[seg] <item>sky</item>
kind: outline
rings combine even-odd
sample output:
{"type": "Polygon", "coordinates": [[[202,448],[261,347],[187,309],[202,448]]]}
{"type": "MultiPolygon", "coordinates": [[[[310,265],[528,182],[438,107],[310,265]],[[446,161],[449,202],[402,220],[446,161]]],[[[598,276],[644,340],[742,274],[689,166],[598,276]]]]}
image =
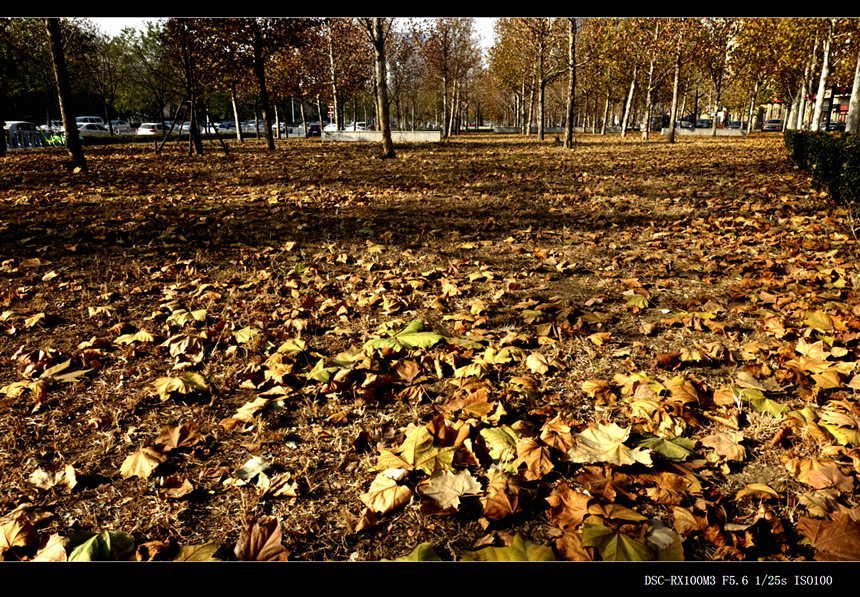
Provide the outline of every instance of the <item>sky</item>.
{"type": "MultiPolygon", "coordinates": [[[[153,17],[90,17],[91,20],[98,24],[103,31],[109,35],[116,36],[126,27],[143,29],[145,21],[152,21],[157,19],[153,17]]],[[[495,19],[491,17],[476,17],[476,23],[485,48],[489,47],[492,43],[493,35],[493,24],[495,19]]]]}

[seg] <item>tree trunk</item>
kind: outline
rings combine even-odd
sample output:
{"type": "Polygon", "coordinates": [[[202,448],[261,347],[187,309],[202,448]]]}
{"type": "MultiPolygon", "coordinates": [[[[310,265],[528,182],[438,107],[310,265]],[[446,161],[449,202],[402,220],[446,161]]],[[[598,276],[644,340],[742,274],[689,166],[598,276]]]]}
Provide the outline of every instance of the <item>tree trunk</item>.
{"type": "Polygon", "coordinates": [[[632,77],[627,99],[625,105],[621,128],[621,138],[625,137],[630,115],[635,86],[635,84],[638,67],[634,67],[633,75],[632,77]]]}
{"type": "Polygon", "coordinates": [[[576,25],[575,18],[568,18],[568,81],[565,132],[564,147],[568,149],[573,149],[574,104],[576,81],[575,47],[576,25]]]}
{"type": "Polygon", "coordinates": [[[259,90],[259,96],[267,146],[267,149],[271,151],[275,149],[275,145],[272,128],[271,109],[265,78],[265,71],[262,52],[263,52],[262,41],[259,36],[259,32],[255,30],[254,37],[254,70],[259,90]]]}
{"type": "Polygon", "coordinates": [[[343,125],[340,110],[338,103],[338,84],[335,63],[333,37],[333,32],[331,23],[327,18],[326,22],[328,30],[328,49],[330,68],[334,113],[334,117],[337,130],[343,130],[343,125]]]}
{"type": "Polygon", "coordinates": [[[387,159],[395,157],[395,153],[392,140],[389,116],[389,106],[388,102],[385,45],[386,32],[384,30],[384,24],[381,18],[373,17],[371,25],[371,38],[374,46],[376,60],[375,69],[377,105],[377,126],[381,125],[383,144],[382,158],[387,159]]]}
{"type": "Polygon", "coordinates": [[[675,143],[675,131],[677,119],[678,102],[682,56],[682,47],[683,29],[680,28],[676,45],[675,54],[675,60],[673,78],[673,87],[668,136],[667,139],[668,143],[675,143]]]}
{"type": "Polygon", "coordinates": [[[45,18],[44,22],[50,45],[59,103],[60,111],[66,133],[67,148],[71,159],[71,167],[80,171],[87,171],[87,165],[83,150],[74,115],[71,111],[71,88],[63,48],[59,18],[45,18]]]}
{"type": "Polygon", "coordinates": [[[604,106],[603,115],[600,134],[605,136],[606,132],[607,122],[609,117],[610,99],[610,94],[607,90],[606,98],[604,106]]]}
{"type": "Polygon", "coordinates": [[[834,25],[834,20],[830,18],[828,28],[828,33],[824,43],[823,52],[823,59],[812,121],[811,127],[814,132],[819,130],[823,108],[824,94],[829,73],[829,57],[834,25]]]}
{"type": "Polygon", "coordinates": [[[243,136],[241,128],[241,124],[239,116],[238,106],[238,102],[235,83],[231,84],[231,99],[236,129],[236,137],[239,142],[243,142],[243,136]]]}
{"type": "Polygon", "coordinates": [[[858,122],[860,119],[860,53],[858,53],[857,61],[849,104],[849,108],[846,120],[846,133],[854,133],[858,132],[858,122]]]}

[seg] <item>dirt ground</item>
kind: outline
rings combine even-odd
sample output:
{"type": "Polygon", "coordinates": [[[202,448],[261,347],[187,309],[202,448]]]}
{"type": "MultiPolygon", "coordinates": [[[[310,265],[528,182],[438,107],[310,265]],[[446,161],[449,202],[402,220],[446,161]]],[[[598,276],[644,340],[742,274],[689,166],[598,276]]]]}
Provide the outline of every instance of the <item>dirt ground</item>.
{"type": "Polygon", "coordinates": [[[4,560],[61,559],[99,533],[117,533],[105,559],[265,559],[365,561],[431,554],[444,560],[510,559],[513,549],[538,559],[850,559],[854,554],[828,540],[829,525],[857,526],[858,422],[854,367],[858,353],[857,245],[849,212],[834,205],[788,162],[781,136],[657,139],[581,136],[572,152],[549,140],[475,133],[441,144],[398,145],[396,159],[378,160],[376,145],[283,140],[272,154],[254,140],[193,158],[178,144],[155,156],[149,144],[88,148],[89,174],[65,172],[63,152],[11,153],[0,162],[0,520],[7,538],[0,551],[4,560]]]}

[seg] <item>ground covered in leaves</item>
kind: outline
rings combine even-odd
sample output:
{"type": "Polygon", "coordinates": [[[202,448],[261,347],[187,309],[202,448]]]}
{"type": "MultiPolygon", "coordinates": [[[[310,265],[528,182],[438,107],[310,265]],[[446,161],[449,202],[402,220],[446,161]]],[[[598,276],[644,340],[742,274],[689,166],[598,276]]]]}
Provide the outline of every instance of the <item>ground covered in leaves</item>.
{"type": "Polygon", "coordinates": [[[470,135],[446,143],[397,147],[397,159],[379,160],[376,145],[286,140],[272,154],[254,141],[191,158],[177,145],[156,156],[149,145],[88,148],[89,174],[67,173],[62,151],[10,153],[0,164],[0,471],[0,559],[247,560],[513,559],[644,560],[860,559],[860,516],[855,491],[860,471],[857,359],[860,355],[860,273],[849,213],[833,205],[789,162],[780,136],[679,139],[679,143],[582,135],[575,150],[514,136],[470,135]]]}

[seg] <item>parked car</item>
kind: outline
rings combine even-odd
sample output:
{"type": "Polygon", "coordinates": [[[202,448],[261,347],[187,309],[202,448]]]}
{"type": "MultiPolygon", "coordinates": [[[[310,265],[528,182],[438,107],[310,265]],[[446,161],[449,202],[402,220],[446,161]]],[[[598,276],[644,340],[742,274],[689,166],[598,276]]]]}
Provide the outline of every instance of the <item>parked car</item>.
{"type": "Polygon", "coordinates": [[[104,126],[105,124],[104,120],[98,116],[79,116],[75,118],[77,125],[86,124],[98,124],[104,126]]]}
{"type": "Polygon", "coordinates": [[[306,135],[307,137],[316,136],[320,136],[322,131],[321,123],[317,122],[312,122],[307,124],[306,135]]]}
{"type": "Polygon", "coordinates": [[[39,128],[36,124],[26,121],[6,121],[4,128],[6,131],[11,133],[28,131],[26,132],[38,132],[39,128]]]}
{"type": "Polygon", "coordinates": [[[223,132],[227,132],[236,133],[236,125],[234,121],[222,121],[224,122],[217,123],[217,127],[218,131],[223,132]]]}
{"type": "Polygon", "coordinates": [[[771,119],[766,121],[765,122],[761,131],[775,131],[777,132],[782,131],[783,123],[781,119],[771,119]]]}
{"type": "Polygon", "coordinates": [[[337,127],[336,123],[332,122],[327,124],[323,127],[323,131],[329,132],[336,131],[337,131],[337,127]]]}
{"type": "Polygon", "coordinates": [[[110,133],[109,129],[102,124],[88,123],[78,123],[78,132],[80,136],[98,136],[109,135],[110,133]]]}
{"type": "Polygon", "coordinates": [[[365,122],[354,122],[349,124],[345,125],[344,130],[365,131],[369,130],[365,122]]]}
{"type": "Polygon", "coordinates": [[[51,120],[46,124],[39,127],[42,131],[49,132],[64,132],[64,128],[62,120],[51,120]]]}
{"type": "Polygon", "coordinates": [[[132,131],[131,127],[127,121],[123,120],[111,120],[111,127],[115,133],[124,134],[130,134],[132,131]]]}
{"type": "Polygon", "coordinates": [[[821,124],[821,130],[834,131],[844,131],[846,127],[846,122],[832,120],[821,124]]]}
{"type": "Polygon", "coordinates": [[[141,135],[164,135],[165,129],[162,123],[151,123],[143,123],[136,129],[136,134],[141,135]]]}
{"type": "Polygon", "coordinates": [[[695,124],[695,128],[699,129],[703,129],[712,128],[713,124],[712,120],[708,119],[698,119],[695,124]]]}

